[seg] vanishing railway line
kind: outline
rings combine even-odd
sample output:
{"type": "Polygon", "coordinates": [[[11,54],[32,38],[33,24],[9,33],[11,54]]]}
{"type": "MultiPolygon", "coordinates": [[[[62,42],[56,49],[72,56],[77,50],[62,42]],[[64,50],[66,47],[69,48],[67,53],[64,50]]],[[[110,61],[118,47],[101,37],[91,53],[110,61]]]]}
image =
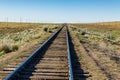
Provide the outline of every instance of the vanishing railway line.
{"type": "MultiPolygon", "coordinates": [[[[73,65],[74,61],[74,60],[72,61],[71,55],[72,53],[70,49],[70,38],[69,40],[70,36],[67,27],[67,25],[63,25],[63,27],[62,27],[55,33],[46,41],[35,51],[28,57],[28,55],[29,54],[27,54],[16,62],[16,61],[12,63],[9,64],[7,68],[6,66],[1,73],[0,71],[0,79],[11,80],[44,80],[68,80],[81,79],[78,77],[81,77],[82,73],[78,73],[79,69],[78,71],[77,68],[74,68],[75,64],[73,65]],[[17,67],[18,63],[20,65],[17,67]],[[77,74],[77,77],[74,77],[74,75],[76,76],[77,74]],[[26,58],[27,56],[27,59],[24,58],[26,58]],[[73,69],[72,67],[73,66],[73,69]]],[[[82,77],[86,77],[84,76],[82,76],[82,77]]]]}

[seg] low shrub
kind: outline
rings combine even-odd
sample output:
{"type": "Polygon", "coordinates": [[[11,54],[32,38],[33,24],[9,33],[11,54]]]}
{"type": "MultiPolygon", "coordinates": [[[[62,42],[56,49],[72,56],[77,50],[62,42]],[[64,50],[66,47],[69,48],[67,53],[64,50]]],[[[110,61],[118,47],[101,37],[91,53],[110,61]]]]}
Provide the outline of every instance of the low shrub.
{"type": "Polygon", "coordinates": [[[46,32],[48,31],[48,28],[46,27],[42,29],[46,32]]]}
{"type": "Polygon", "coordinates": [[[58,29],[58,27],[54,27],[54,29],[58,29]]]}
{"type": "Polygon", "coordinates": [[[73,32],[74,31],[78,28],[72,27],[71,27],[73,32]]]}
{"type": "Polygon", "coordinates": [[[52,30],[49,30],[49,33],[52,33],[52,30]]]}
{"type": "Polygon", "coordinates": [[[81,35],[85,35],[86,33],[84,30],[81,34],[81,35]]]}
{"type": "Polygon", "coordinates": [[[2,53],[7,53],[18,50],[19,49],[18,45],[14,45],[10,46],[5,44],[6,45],[2,45],[0,48],[0,55],[4,54],[2,53]]]}
{"type": "Polygon", "coordinates": [[[14,51],[15,51],[19,49],[18,45],[12,45],[12,46],[11,50],[14,51]]]}
{"type": "Polygon", "coordinates": [[[6,45],[3,45],[0,50],[1,51],[5,51],[3,52],[7,53],[11,52],[10,46],[6,45]]]}
{"type": "Polygon", "coordinates": [[[111,34],[109,34],[105,36],[107,40],[115,40],[115,36],[114,38],[111,34]]]}
{"type": "Polygon", "coordinates": [[[12,39],[15,41],[19,41],[23,39],[22,38],[18,36],[16,36],[12,39]]]}

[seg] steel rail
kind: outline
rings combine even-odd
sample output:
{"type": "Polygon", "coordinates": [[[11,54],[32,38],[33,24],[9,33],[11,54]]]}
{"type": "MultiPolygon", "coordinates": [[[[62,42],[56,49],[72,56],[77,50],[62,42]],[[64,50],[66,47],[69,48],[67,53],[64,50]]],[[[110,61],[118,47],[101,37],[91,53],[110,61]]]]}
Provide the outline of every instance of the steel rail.
{"type": "Polygon", "coordinates": [[[69,35],[68,26],[66,26],[66,36],[67,40],[66,38],[67,42],[67,45],[68,57],[69,70],[69,78],[70,80],[74,80],[73,76],[72,65],[71,56],[70,47],[70,43],[69,39],[70,41],[69,37],[71,37],[69,35]]]}
{"type": "Polygon", "coordinates": [[[37,55],[42,48],[48,43],[49,43],[49,41],[55,37],[62,29],[64,26],[60,27],[62,28],[58,28],[60,29],[57,31],[47,40],[38,48],[23,62],[13,71],[4,79],[7,80],[14,80],[18,75],[19,77],[19,72],[33,59],[35,55],[37,55]]]}

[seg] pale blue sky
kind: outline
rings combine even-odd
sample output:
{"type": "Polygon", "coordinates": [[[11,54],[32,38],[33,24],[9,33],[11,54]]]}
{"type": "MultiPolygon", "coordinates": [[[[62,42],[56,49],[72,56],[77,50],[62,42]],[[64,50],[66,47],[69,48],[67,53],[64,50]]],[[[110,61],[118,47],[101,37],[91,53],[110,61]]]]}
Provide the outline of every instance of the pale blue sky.
{"type": "Polygon", "coordinates": [[[0,21],[7,21],[7,17],[8,19],[8,21],[20,21],[20,17],[21,19],[21,21],[34,22],[45,22],[50,23],[54,22],[55,23],[60,22],[64,23],[75,22],[83,23],[84,22],[95,22],[112,21],[120,21],[120,0],[0,0],[0,21]]]}

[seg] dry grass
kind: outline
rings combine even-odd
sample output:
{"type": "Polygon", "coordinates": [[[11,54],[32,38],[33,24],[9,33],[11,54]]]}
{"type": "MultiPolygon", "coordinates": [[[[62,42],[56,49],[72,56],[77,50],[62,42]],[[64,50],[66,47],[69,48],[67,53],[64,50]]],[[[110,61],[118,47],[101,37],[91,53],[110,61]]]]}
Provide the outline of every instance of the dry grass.
{"type": "Polygon", "coordinates": [[[120,22],[104,22],[102,23],[98,23],[84,24],[73,24],[73,25],[85,28],[85,27],[88,28],[93,28],[96,29],[94,28],[98,29],[109,30],[115,29],[113,30],[118,30],[119,29],[120,31],[120,22]]]}
{"type": "Polygon", "coordinates": [[[51,27],[55,27],[55,25],[57,26],[59,24],[45,24],[33,23],[20,23],[10,22],[6,23],[4,22],[0,22],[0,34],[2,34],[6,33],[4,34],[9,33],[13,33],[20,32],[26,30],[32,29],[39,28],[47,26],[51,27]]]}
{"type": "MultiPolygon", "coordinates": [[[[90,62],[88,63],[84,63],[80,62],[84,65],[86,65],[90,63],[91,63],[91,65],[94,65],[95,62],[101,70],[109,79],[113,79],[118,80],[120,79],[119,75],[120,71],[119,72],[120,68],[119,69],[120,65],[120,42],[119,44],[120,40],[120,35],[119,37],[120,33],[119,31],[120,29],[120,22],[116,22],[112,23],[103,23],[87,24],[80,24],[68,25],[70,26],[70,30],[72,34],[73,35],[74,35],[73,41],[76,37],[75,43],[76,42],[78,38],[78,43],[82,42],[83,49],[85,49],[85,51],[83,51],[83,55],[82,52],[78,52],[80,53],[82,57],[84,57],[85,59],[86,62],[90,62]],[[92,60],[89,61],[88,58],[88,56],[91,57],[92,60]],[[85,54],[85,53],[89,55],[85,55],[87,56],[85,58],[84,56],[85,54]]],[[[87,70],[89,70],[93,73],[97,73],[96,75],[100,73],[96,71],[94,72],[92,71],[92,67],[91,67],[88,65],[90,68],[87,70]]],[[[94,77],[91,79],[95,80],[99,80],[98,76],[97,78],[94,77]]],[[[81,51],[81,49],[78,49],[78,51],[81,51]]],[[[85,69],[86,71],[87,69],[87,68],[85,69]]],[[[104,79],[99,79],[102,80],[104,79]]]]}
{"type": "Polygon", "coordinates": [[[76,33],[72,31],[71,32],[72,38],[75,48],[75,50],[79,59],[81,66],[81,67],[84,71],[85,72],[90,72],[88,73],[92,76],[90,77],[89,77],[85,80],[107,80],[108,79],[104,73],[102,71],[94,62],[87,54],[87,53],[84,48],[75,35],[76,33]]]}
{"type": "Polygon", "coordinates": [[[54,32],[56,31],[59,26],[60,25],[54,24],[46,24],[30,23],[7,23],[7,26],[6,23],[0,23],[0,51],[1,55],[5,53],[7,53],[18,50],[20,46],[21,46],[27,43],[30,43],[38,39],[42,39],[44,36],[45,35],[49,35],[54,32]],[[48,28],[48,31],[47,32],[43,30],[45,29],[43,28],[48,28]]]}
{"type": "MultiPolygon", "coordinates": [[[[12,33],[9,33],[9,35],[6,31],[5,35],[0,34],[2,35],[2,38],[0,38],[0,43],[1,41],[2,45],[0,45],[1,48],[0,49],[2,49],[3,45],[5,45],[5,44],[11,48],[8,49],[13,50],[7,54],[6,54],[4,50],[1,50],[0,54],[0,69],[4,69],[2,68],[7,65],[11,62],[16,60],[18,57],[23,56],[25,55],[23,54],[28,54],[26,53],[30,54],[39,46],[51,35],[56,31],[58,30],[59,26],[60,25],[55,24],[35,24],[34,26],[29,28],[24,28],[24,30],[20,30],[19,32],[14,32],[8,31],[12,33]],[[51,29],[52,33],[48,32],[45,32],[44,29],[46,27],[50,29],[51,29]],[[35,25],[37,26],[35,27],[34,27],[35,25]]],[[[19,23],[12,23],[15,24],[19,25],[19,23]]],[[[24,24],[23,28],[25,26],[24,24]]],[[[13,26],[15,27],[15,25],[13,26]]],[[[15,29],[14,27],[14,29],[12,31],[15,29]]]]}

